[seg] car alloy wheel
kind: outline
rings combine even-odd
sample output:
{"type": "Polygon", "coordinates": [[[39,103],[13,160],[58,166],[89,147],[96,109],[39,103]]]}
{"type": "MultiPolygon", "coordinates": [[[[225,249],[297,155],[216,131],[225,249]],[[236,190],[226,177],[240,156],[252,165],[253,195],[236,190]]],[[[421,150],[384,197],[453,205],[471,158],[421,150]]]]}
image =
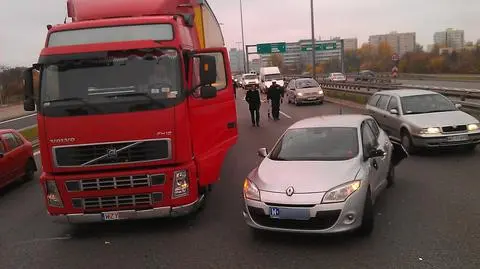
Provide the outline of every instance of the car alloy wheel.
{"type": "Polygon", "coordinates": [[[416,149],[412,142],[412,140],[409,133],[406,131],[405,130],[402,134],[401,139],[401,143],[402,145],[409,154],[414,154],[416,151],[416,149]]]}

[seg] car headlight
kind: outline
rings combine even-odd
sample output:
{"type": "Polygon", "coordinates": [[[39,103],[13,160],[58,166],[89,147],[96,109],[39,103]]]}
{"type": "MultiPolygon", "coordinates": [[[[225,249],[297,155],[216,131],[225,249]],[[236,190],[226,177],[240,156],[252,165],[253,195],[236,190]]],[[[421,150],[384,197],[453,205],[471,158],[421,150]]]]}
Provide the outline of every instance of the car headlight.
{"type": "Polygon", "coordinates": [[[468,124],[467,126],[467,130],[470,131],[475,131],[479,129],[480,129],[480,124],[468,124]]]}
{"type": "Polygon", "coordinates": [[[299,93],[301,92],[297,93],[297,96],[303,96],[303,93],[299,93]]]}
{"type": "Polygon", "coordinates": [[[186,196],[189,194],[189,183],[188,172],[185,170],[181,170],[179,171],[175,171],[174,174],[172,197],[174,199],[186,196]]]}
{"type": "Polygon", "coordinates": [[[253,182],[248,179],[245,179],[243,189],[244,197],[247,199],[255,200],[260,201],[260,192],[258,188],[253,182]]]}
{"type": "Polygon", "coordinates": [[[441,133],[441,132],[440,128],[436,127],[430,127],[428,128],[424,128],[420,130],[420,134],[437,134],[441,133]]]}
{"type": "Polygon", "coordinates": [[[322,203],[338,203],[343,202],[352,194],[357,190],[359,189],[361,185],[361,181],[360,180],[357,180],[341,185],[332,189],[325,194],[322,200],[322,203]]]}
{"type": "Polygon", "coordinates": [[[318,93],[318,94],[322,95],[324,93],[323,90],[319,90],[318,93]]]}

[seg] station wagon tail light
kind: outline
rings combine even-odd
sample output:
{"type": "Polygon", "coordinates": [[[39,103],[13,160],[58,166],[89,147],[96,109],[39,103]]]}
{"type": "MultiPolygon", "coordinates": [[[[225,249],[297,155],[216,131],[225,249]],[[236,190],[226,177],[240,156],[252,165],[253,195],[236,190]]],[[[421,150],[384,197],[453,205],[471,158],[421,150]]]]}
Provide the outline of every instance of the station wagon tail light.
{"type": "Polygon", "coordinates": [[[476,130],[480,129],[480,124],[468,124],[467,126],[467,130],[470,131],[478,131],[476,130]]]}
{"type": "Polygon", "coordinates": [[[188,172],[185,170],[181,170],[179,171],[175,171],[174,174],[172,196],[174,199],[183,197],[188,195],[189,193],[189,183],[188,172]]]}
{"type": "Polygon", "coordinates": [[[440,128],[436,127],[430,127],[428,128],[423,128],[420,132],[420,134],[437,134],[441,133],[441,132],[440,128]]]}
{"type": "Polygon", "coordinates": [[[46,189],[46,194],[48,205],[54,207],[62,208],[64,207],[61,198],[60,194],[55,181],[51,180],[47,180],[45,185],[46,189]]]}
{"type": "Polygon", "coordinates": [[[247,199],[255,200],[260,201],[260,193],[258,187],[252,182],[248,179],[245,179],[244,184],[243,190],[244,196],[247,199]]]}
{"type": "Polygon", "coordinates": [[[361,180],[357,180],[341,185],[332,189],[325,194],[323,198],[322,203],[337,203],[344,202],[351,195],[360,188],[361,184],[361,180]]]}

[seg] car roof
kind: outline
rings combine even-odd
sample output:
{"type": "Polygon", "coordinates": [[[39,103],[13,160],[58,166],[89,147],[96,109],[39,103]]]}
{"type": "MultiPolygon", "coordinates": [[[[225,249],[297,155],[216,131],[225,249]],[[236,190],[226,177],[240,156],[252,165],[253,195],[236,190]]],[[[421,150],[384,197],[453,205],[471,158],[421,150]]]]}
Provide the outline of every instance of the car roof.
{"type": "Polygon", "coordinates": [[[438,93],[433,91],[417,89],[397,89],[395,90],[387,90],[378,92],[375,94],[386,94],[401,97],[410,96],[423,95],[436,94],[440,94],[438,93]]]}
{"type": "Polygon", "coordinates": [[[358,128],[365,119],[372,119],[372,117],[368,115],[358,114],[349,114],[345,115],[334,115],[320,116],[308,118],[298,121],[289,127],[288,129],[310,128],[323,127],[353,127],[358,128]]]}
{"type": "Polygon", "coordinates": [[[18,133],[16,130],[12,129],[0,129],[0,136],[1,134],[10,133],[18,133]]]}

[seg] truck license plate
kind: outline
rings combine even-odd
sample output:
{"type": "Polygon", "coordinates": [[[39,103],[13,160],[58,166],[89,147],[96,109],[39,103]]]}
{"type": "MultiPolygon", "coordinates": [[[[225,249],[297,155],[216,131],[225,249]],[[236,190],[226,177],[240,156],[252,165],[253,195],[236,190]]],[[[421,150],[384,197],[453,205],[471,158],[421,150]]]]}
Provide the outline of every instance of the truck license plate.
{"type": "Polygon", "coordinates": [[[102,220],[106,221],[110,221],[119,220],[120,218],[119,212],[105,212],[107,213],[102,213],[102,220]]]}
{"type": "Polygon", "coordinates": [[[447,138],[449,142],[456,142],[469,140],[469,139],[468,135],[460,135],[456,136],[451,136],[447,138]]]}

